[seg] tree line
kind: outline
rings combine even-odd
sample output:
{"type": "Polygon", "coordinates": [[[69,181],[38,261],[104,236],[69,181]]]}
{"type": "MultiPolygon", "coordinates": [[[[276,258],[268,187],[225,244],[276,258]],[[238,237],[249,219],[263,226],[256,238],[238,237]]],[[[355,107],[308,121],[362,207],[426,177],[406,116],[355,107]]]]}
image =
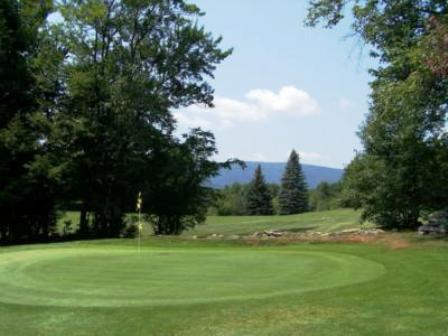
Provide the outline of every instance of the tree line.
{"type": "MultiPolygon", "coordinates": [[[[249,215],[246,204],[246,196],[249,188],[249,184],[236,183],[225,187],[217,191],[217,199],[209,209],[209,215],[228,216],[236,216],[249,215]]],[[[320,182],[314,189],[308,190],[308,211],[321,211],[332,210],[342,208],[351,208],[354,206],[343,192],[342,182],[331,183],[327,182],[320,182]]],[[[272,197],[272,215],[280,215],[278,196],[281,185],[268,183],[267,186],[272,197]]]]}
{"type": "MultiPolygon", "coordinates": [[[[60,1],[44,0],[0,0],[0,241],[5,243],[51,239],[56,226],[58,210],[74,207],[80,210],[79,237],[117,237],[125,226],[124,214],[134,210],[136,194],[141,191],[145,201],[143,211],[150,215],[156,234],[177,234],[203,220],[217,194],[203,182],[234,162],[218,163],[210,159],[216,152],[216,144],[212,133],[197,128],[179,138],[174,135],[176,124],[171,111],[192,104],[213,105],[213,89],[209,83],[218,64],[233,52],[220,48],[221,38],[216,38],[196,23],[202,13],[198,7],[181,0],[141,0],[127,1],[105,0],[60,1]],[[58,13],[62,20],[48,20],[51,13],[58,13]]],[[[373,69],[369,113],[359,132],[363,147],[346,169],[341,193],[349,199],[350,204],[363,209],[363,217],[387,228],[414,229],[425,212],[445,209],[448,198],[448,138],[446,128],[448,104],[448,2],[439,0],[413,0],[391,1],[380,0],[352,1],[317,0],[310,2],[307,24],[313,27],[323,21],[328,28],[337,25],[344,17],[347,7],[353,11],[353,31],[371,48],[371,55],[378,60],[379,66],[373,69]]],[[[303,196],[293,198],[296,181],[285,179],[271,208],[267,204],[267,194],[263,179],[259,177],[249,187],[255,191],[248,207],[253,213],[270,211],[276,206],[284,214],[309,199],[303,196]]]]}
{"type": "Polygon", "coordinates": [[[377,60],[379,65],[370,71],[372,76],[369,112],[358,133],[364,147],[347,167],[343,183],[344,194],[351,199],[351,204],[363,209],[363,217],[385,228],[410,229],[417,228],[424,213],[446,209],[448,202],[448,137],[447,128],[448,96],[448,2],[444,0],[411,0],[389,1],[385,0],[347,1],[318,0],[310,1],[307,22],[311,27],[321,23],[329,29],[342,21],[350,9],[353,17],[352,30],[370,50],[370,55],[377,60]]]}
{"type": "Polygon", "coordinates": [[[334,209],[342,207],[351,207],[342,193],[342,186],[341,182],[335,183],[322,182],[314,190],[309,190],[299,161],[299,155],[294,151],[292,151],[281,180],[281,184],[270,184],[265,182],[261,165],[257,166],[252,181],[247,184],[236,183],[225,187],[218,191],[218,196],[216,201],[209,210],[209,214],[226,216],[251,215],[286,215],[303,213],[309,211],[318,211],[334,209]]]}
{"type": "Polygon", "coordinates": [[[213,89],[208,82],[218,64],[233,52],[220,48],[221,38],[215,38],[196,22],[203,14],[198,7],[181,0],[156,1],[152,0],[119,1],[111,0],[56,1],[48,0],[0,0],[0,243],[50,240],[55,230],[58,211],[75,206],[80,212],[79,237],[117,237],[125,227],[125,212],[134,211],[136,194],[141,191],[144,201],[143,212],[149,214],[157,234],[177,234],[203,220],[208,207],[215,197],[214,192],[203,183],[223,167],[230,167],[234,160],[223,163],[214,162],[211,158],[217,151],[213,134],[196,128],[179,138],[174,135],[176,123],[171,110],[194,104],[213,106],[213,89]],[[62,19],[47,19],[54,12],[62,19]]]}

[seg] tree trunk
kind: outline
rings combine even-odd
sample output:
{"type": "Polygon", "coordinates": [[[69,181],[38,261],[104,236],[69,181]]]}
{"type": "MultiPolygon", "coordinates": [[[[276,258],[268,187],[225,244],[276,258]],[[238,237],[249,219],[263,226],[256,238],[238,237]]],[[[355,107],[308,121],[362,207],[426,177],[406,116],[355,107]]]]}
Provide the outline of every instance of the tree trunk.
{"type": "Polygon", "coordinates": [[[83,202],[80,213],[79,232],[82,236],[86,235],[89,231],[89,227],[87,214],[87,210],[85,204],[83,202]]]}

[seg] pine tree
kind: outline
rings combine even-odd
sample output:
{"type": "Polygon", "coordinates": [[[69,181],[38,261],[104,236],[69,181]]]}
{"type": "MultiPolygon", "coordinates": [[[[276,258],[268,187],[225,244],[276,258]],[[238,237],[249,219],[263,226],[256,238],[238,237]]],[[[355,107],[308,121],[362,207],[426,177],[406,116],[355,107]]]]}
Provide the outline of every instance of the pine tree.
{"type": "Polygon", "coordinates": [[[299,160],[299,156],[294,149],[290,156],[281,181],[281,188],[279,196],[279,210],[280,214],[284,215],[302,213],[308,211],[308,190],[299,160]]]}
{"type": "Polygon", "coordinates": [[[254,177],[249,186],[246,197],[247,211],[248,215],[270,215],[273,213],[272,198],[271,194],[263,176],[261,167],[262,166],[258,165],[255,171],[254,177]]]}

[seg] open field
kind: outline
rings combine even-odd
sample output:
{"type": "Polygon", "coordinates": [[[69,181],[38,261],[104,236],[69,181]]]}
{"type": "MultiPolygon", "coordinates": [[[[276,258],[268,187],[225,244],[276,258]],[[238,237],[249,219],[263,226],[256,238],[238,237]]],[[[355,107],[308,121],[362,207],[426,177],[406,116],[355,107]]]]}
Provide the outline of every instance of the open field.
{"type": "Polygon", "coordinates": [[[278,335],[446,335],[448,331],[447,301],[448,247],[445,241],[409,241],[407,248],[395,249],[379,244],[292,244],[280,246],[272,242],[259,246],[248,246],[244,242],[148,238],[143,240],[140,254],[135,240],[112,240],[0,248],[0,335],[278,335]]]}
{"type": "Polygon", "coordinates": [[[258,231],[271,230],[297,232],[315,231],[324,232],[334,232],[346,229],[358,228],[362,225],[359,220],[360,212],[350,209],[339,209],[335,210],[318,212],[310,212],[298,215],[278,216],[212,216],[208,217],[206,223],[198,226],[193,230],[187,231],[184,235],[194,235],[201,236],[215,233],[225,235],[235,234],[240,235],[251,234],[258,231]]]}
{"type": "MultiPolygon", "coordinates": [[[[346,229],[357,228],[361,226],[359,219],[360,212],[350,209],[340,209],[331,211],[313,212],[298,215],[280,216],[209,216],[205,224],[199,225],[194,229],[185,232],[183,236],[204,236],[212,234],[231,235],[235,234],[240,235],[251,234],[258,231],[269,230],[273,229],[281,231],[302,232],[310,231],[329,232],[334,232],[346,229]]],[[[69,219],[73,224],[78,224],[78,213],[74,212],[67,212],[60,218],[58,226],[61,233],[62,231],[63,223],[69,219]]],[[[151,229],[148,223],[145,223],[145,234],[151,234],[151,229]]],[[[369,224],[364,223],[365,226],[369,224]]]]}

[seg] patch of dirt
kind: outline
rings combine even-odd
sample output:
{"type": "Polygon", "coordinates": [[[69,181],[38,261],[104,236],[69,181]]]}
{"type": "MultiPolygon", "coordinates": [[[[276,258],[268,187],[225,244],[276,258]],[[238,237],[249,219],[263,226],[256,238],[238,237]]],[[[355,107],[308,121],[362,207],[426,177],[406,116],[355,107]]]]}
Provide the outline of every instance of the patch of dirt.
{"type": "Polygon", "coordinates": [[[392,249],[395,250],[403,249],[411,247],[411,242],[405,239],[398,234],[394,233],[390,233],[385,235],[384,235],[380,241],[378,242],[382,243],[392,249]]]}
{"type": "Polygon", "coordinates": [[[194,239],[209,240],[207,239],[222,240],[239,241],[249,245],[257,246],[258,245],[285,245],[298,242],[309,243],[342,243],[365,244],[378,244],[386,246],[392,250],[396,250],[408,248],[413,245],[411,237],[408,235],[395,232],[390,232],[379,229],[347,229],[337,232],[320,232],[312,231],[302,232],[280,231],[270,230],[258,232],[248,235],[233,235],[227,236],[215,234],[203,237],[195,237],[194,239]]]}
{"type": "Polygon", "coordinates": [[[285,245],[298,242],[309,243],[342,243],[365,244],[379,244],[384,245],[393,250],[397,250],[410,247],[413,244],[405,237],[399,233],[383,232],[373,232],[358,231],[354,232],[324,233],[315,232],[301,233],[286,232],[276,235],[271,234],[267,235],[257,233],[252,235],[240,236],[234,235],[227,237],[216,237],[219,239],[238,240],[252,246],[265,245],[269,245],[273,244],[278,245],[285,245]]]}

